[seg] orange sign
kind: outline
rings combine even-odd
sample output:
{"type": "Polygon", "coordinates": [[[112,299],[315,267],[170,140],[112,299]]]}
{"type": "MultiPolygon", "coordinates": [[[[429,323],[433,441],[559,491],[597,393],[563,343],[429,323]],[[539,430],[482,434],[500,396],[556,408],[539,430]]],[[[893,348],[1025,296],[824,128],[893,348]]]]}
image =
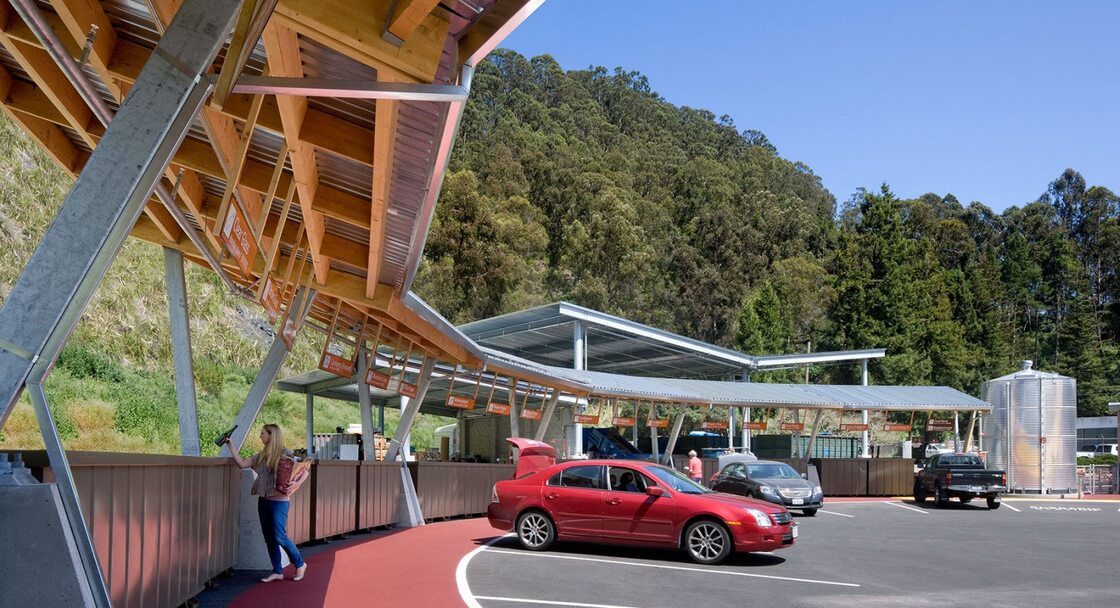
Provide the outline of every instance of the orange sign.
{"type": "Polygon", "coordinates": [[[744,422],[742,428],[744,430],[767,430],[768,426],[767,422],[744,422]]]}
{"type": "Polygon", "coordinates": [[[724,430],[728,429],[729,425],[727,421],[702,421],[701,428],[705,430],[724,430]]]}
{"type": "Polygon", "coordinates": [[[242,271],[246,276],[250,275],[257,252],[257,246],[248,223],[242,215],[237,205],[231,201],[220,233],[222,240],[242,271]]]}
{"type": "Polygon", "coordinates": [[[669,424],[669,419],[651,419],[647,421],[647,426],[653,428],[668,428],[669,424]]]}
{"type": "Polygon", "coordinates": [[[953,421],[948,419],[929,419],[927,425],[926,430],[933,431],[947,431],[953,429],[953,421]]]}
{"type": "Polygon", "coordinates": [[[840,430],[845,431],[868,431],[868,424],[860,423],[841,423],[840,430]]]}
{"type": "Polygon", "coordinates": [[[506,404],[496,403],[492,402],[487,405],[486,411],[489,413],[501,415],[507,415],[510,413],[511,409],[510,405],[506,404]]]}
{"type": "Polygon", "coordinates": [[[911,429],[911,425],[903,423],[888,423],[884,425],[884,430],[890,432],[909,432],[911,429]]]}
{"type": "Polygon", "coordinates": [[[634,418],[630,417],[614,417],[612,420],[612,425],[617,426],[635,426],[636,422],[634,418]]]}
{"type": "Polygon", "coordinates": [[[804,423],[781,422],[780,427],[781,430],[787,430],[800,431],[804,430],[804,423]]]}
{"type": "Polygon", "coordinates": [[[281,297],[280,292],[276,284],[271,277],[266,277],[262,294],[262,304],[272,323],[275,323],[279,315],[281,304],[281,297]]]}
{"type": "Polygon", "coordinates": [[[398,390],[398,394],[410,398],[415,398],[418,394],[418,389],[417,385],[402,381],[399,382],[398,390]]]}
{"type": "Polygon", "coordinates": [[[475,399],[467,397],[455,395],[449,395],[446,402],[449,407],[469,410],[473,410],[475,406],[475,399]]]}
{"type": "Polygon", "coordinates": [[[350,377],[353,373],[353,363],[349,360],[329,352],[324,352],[320,362],[319,368],[324,371],[343,377],[350,377]]]}
{"type": "Polygon", "coordinates": [[[599,415],[577,414],[573,416],[573,423],[580,424],[598,424],[599,420],[599,415]]]}
{"type": "Polygon", "coordinates": [[[366,373],[365,383],[371,387],[383,390],[387,389],[391,379],[389,375],[370,368],[366,373]]]}
{"type": "Polygon", "coordinates": [[[533,409],[523,408],[520,413],[520,417],[524,419],[535,420],[540,420],[542,417],[542,411],[539,409],[533,409]]]}
{"type": "Polygon", "coordinates": [[[285,344],[288,350],[292,348],[298,329],[294,321],[290,317],[291,311],[289,311],[289,316],[285,321],[280,336],[282,340],[285,344]]]}

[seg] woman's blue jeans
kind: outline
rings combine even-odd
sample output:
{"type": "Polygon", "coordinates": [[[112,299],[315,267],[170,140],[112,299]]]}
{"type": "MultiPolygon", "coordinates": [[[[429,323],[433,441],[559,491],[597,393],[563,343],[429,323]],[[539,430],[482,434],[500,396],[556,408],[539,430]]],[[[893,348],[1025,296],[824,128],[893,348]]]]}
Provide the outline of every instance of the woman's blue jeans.
{"type": "Polygon", "coordinates": [[[298,548],[288,537],[286,531],[286,524],[289,507],[289,501],[277,501],[258,498],[258,512],[261,528],[269,554],[274,573],[282,574],[281,547],[286,552],[291,562],[296,568],[304,567],[304,562],[298,548]]]}

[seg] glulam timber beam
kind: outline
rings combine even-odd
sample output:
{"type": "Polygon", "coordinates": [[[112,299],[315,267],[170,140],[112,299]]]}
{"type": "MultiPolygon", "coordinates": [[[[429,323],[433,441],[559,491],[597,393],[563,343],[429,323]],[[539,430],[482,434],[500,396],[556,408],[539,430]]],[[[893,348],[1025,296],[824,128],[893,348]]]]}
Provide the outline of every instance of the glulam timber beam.
{"type": "Polygon", "coordinates": [[[407,41],[412,34],[439,3],[439,0],[397,0],[393,7],[393,12],[389,19],[386,30],[401,42],[407,41]]]}
{"type": "Polygon", "coordinates": [[[376,113],[373,166],[372,197],[370,206],[369,239],[367,269],[367,294],[372,294],[379,284],[387,210],[390,198],[391,179],[398,119],[399,101],[379,98],[376,103],[376,113]]]}
{"type": "MultiPolygon", "coordinates": [[[[313,204],[319,188],[318,170],[313,147],[305,143],[299,138],[308,108],[307,98],[282,95],[277,101],[289,149],[289,156],[297,186],[302,215],[305,223],[317,280],[320,284],[326,281],[329,268],[329,260],[322,255],[321,251],[325,222],[322,214],[314,210],[313,204]]],[[[285,77],[303,78],[302,60],[296,33],[292,30],[272,22],[266,29],[263,36],[270,74],[285,77]]]]}
{"type": "Polygon", "coordinates": [[[380,34],[386,30],[392,0],[317,0],[313,2],[302,0],[280,0],[274,13],[273,23],[280,24],[378,70],[380,80],[387,74],[393,74],[407,82],[433,83],[447,37],[449,22],[441,15],[427,14],[404,43],[399,46],[383,39],[380,34]]]}
{"type": "MultiPolygon", "coordinates": [[[[307,120],[312,124],[329,127],[328,136],[322,136],[312,139],[308,142],[324,151],[368,166],[371,162],[372,130],[312,108],[308,110],[307,120]]],[[[120,83],[123,92],[128,90],[151,55],[150,49],[124,39],[118,39],[114,46],[102,80],[120,83]]],[[[0,0],[0,31],[14,39],[41,48],[41,44],[28,27],[17,15],[5,22],[3,10],[7,0],[0,0]]],[[[275,98],[267,97],[262,105],[257,127],[278,135],[283,135],[283,129],[275,98]]],[[[230,94],[220,112],[236,120],[245,121],[249,114],[254,95],[230,94]]],[[[45,17],[55,31],[65,33],[66,25],[59,16],[45,11],[45,17]]],[[[79,58],[82,47],[67,37],[60,36],[73,56],[79,58]]]]}

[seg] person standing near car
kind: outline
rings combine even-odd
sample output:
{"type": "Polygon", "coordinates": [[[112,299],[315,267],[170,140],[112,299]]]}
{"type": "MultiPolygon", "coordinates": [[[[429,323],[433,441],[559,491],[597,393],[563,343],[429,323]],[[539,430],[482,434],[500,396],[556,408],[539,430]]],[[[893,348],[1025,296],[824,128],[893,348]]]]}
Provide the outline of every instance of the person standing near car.
{"type": "Polygon", "coordinates": [[[258,496],[258,513],[262,532],[265,540],[273,570],[271,574],[260,581],[267,583],[284,579],[280,551],[282,548],[296,569],[293,581],[304,579],[307,567],[298,549],[286,534],[286,526],[290,500],[289,496],[309,475],[305,469],[292,483],[292,488],[287,495],[276,488],[276,471],[282,457],[291,456],[291,452],[284,448],[282,433],[276,424],[265,424],[261,430],[260,439],[264,446],[261,451],[248,459],[241,458],[236,451],[231,438],[226,438],[224,442],[229,446],[232,458],[239,468],[245,469],[250,468],[257,474],[251,489],[251,495],[258,496]]]}
{"type": "Polygon", "coordinates": [[[703,465],[695,450],[690,450],[688,453],[689,458],[688,467],[689,476],[691,480],[699,484],[703,484],[703,465]]]}

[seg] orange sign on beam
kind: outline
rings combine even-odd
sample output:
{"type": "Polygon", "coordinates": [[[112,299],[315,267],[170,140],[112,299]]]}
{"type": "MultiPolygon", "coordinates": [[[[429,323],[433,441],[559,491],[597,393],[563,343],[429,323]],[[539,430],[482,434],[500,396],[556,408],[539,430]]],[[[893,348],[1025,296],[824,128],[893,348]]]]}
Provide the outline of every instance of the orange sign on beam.
{"type": "Polygon", "coordinates": [[[486,409],[487,413],[502,415],[508,415],[511,410],[511,405],[491,402],[487,405],[486,409]]]}
{"type": "Polygon", "coordinates": [[[261,302],[269,318],[271,323],[275,323],[279,315],[281,307],[281,295],[276,283],[269,275],[265,280],[261,302]]]}
{"type": "Polygon", "coordinates": [[[365,380],[366,384],[374,388],[385,390],[388,388],[391,379],[389,375],[376,370],[371,369],[367,371],[365,380]]]}
{"type": "Polygon", "coordinates": [[[468,397],[456,395],[450,395],[447,399],[446,404],[450,407],[459,409],[472,410],[475,408],[475,400],[468,397]]]}
{"type": "Polygon", "coordinates": [[[402,381],[399,382],[398,390],[398,394],[410,398],[415,398],[418,394],[418,389],[417,385],[402,381]]]}
{"type": "Polygon", "coordinates": [[[767,430],[768,426],[767,422],[745,422],[742,427],[743,430],[756,430],[758,431],[767,430]]]}
{"type": "Polygon", "coordinates": [[[612,425],[617,426],[635,426],[636,422],[634,417],[614,417],[612,420],[612,425]]]}
{"type": "Polygon", "coordinates": [[[520,413],[520,418],[524,419],[533,420],[541,420],[543,414],[540,409],[523,409],[520,413]]]}
{"type": "Polygon", "coordinates": [[[703,421],[700,427],[704,430],[724,430],[728,429],[729,425],[727,421],[703,421]]]}
{"type": "Polygon", "coordinates": [[[220,235],[225,245],[245,276],[251,276],[254,260],[257,254],[257,246],[252,234],[251,228],[236,204],[229,204],[220,235]]]}
{"type": "Polygon", "coordinates": [[[669,419],[651,419],[647,421],[647,426],[651,428],[668,428],[669,424],[669,419]]]}
{"type": "Polygon", "coordinates": [[[782,422],[780,426],[780,430],[785,430],[800,431],[804,430],[804,423],[782,422]]]}
{"type": "Polygon", "coordinates": [[[840,426],[840,430],[845,431],[864,431],[868,430],[868,424],[862,423],[842,423],[840,426]]]}
{"type": "Polygon", "coordinates": [[[324,352],[320,362],[319,368],[324,371],[343,377],[350,377],[353,373],[354,367],[352,361],[329,352],[324,352]]]}
{"type": "Polygon", "coordinates": [[[599,420],[599,415],[577,414],[573,416],[573,423],[580,424],[598,424],[599,420]]]}
{"type": "Polygon", "coordinates": [[[884,430],[890,432],[909,432],[911,429],[911,425],[903,423],[888,423],[884,425],[884,430]]]}

